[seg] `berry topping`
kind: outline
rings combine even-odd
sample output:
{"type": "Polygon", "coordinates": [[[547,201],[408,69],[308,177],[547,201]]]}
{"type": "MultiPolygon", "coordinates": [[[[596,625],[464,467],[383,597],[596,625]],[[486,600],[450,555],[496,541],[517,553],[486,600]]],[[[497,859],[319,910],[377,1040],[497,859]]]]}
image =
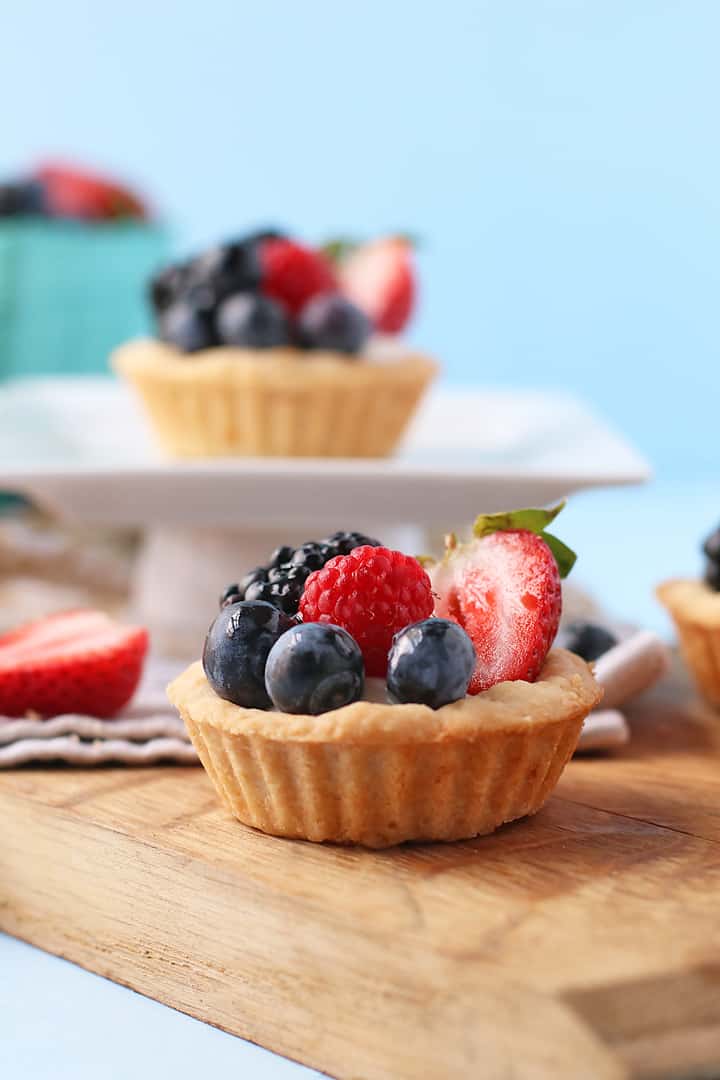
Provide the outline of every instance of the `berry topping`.
{"type": "Polygon", "coordinates": [[[188,274],[187,264],[174,264],[161,269],[150,279],[148,289],[150,300],[155,313],[161,313],[177,300],[181,298],[187,286],[188,274]]]}
{"type": "Polygon", "coordinates": [[[705,583],[714,591],[720,591],[720,527],[708,536],[703,545],[703,551],[707,558],[704,579],[705,583]]]}
{"type": "Polygon", "coordinates": [[[382,676],[386,675],[388,655],[394,634],[409,624],[428,617],[432,613],[433,601],[429,577],[417,560],[400,552],[381,547],[361,546],[344,556],[337,556],[309,577],[299,605],[303,621],[335,624],[344,628],[355,638],[363,655],[368,676],[382,676]]]}
{"type": "Polygon", "coordinates": [[[239,293],[230,296],[221,301],[217,309],[216,318],[216,326],[219,339],[222,344],[250,348],[268,348],[289,343],[289,333],[286,316],[280,305],[263,295],[250,293],[239,293]]]}
{"type": "Polygon", "coordinates": [[[43,187],[48,209],[52,215],[89,220],[103,220],[128,217],[145,218],[147,213],[142,201],[127,187],[83,169],[58,163],[48,163],[37,170],[37,177],[43,187]]]}
{"type": "Polygon", "coordinates": [[[403,329],[409,320],[414,304],[416,288],[410,243],[404,238],[390,237],[371,242],[355,248],[342,262],[339,274],[341,292],[365,312],[379,332],[396,333],[403,329]]]}
{"type": "Polygon", "coordinates": [[[479,517],[474,526],[475,540],[459,546],[451,536],[445,559],[431,570],[433,586],[439,596],[434,613],[458,622],[468,633],[476,649],[477,663],[468,692],[475,694],[505,680],[534,680],[539,673],[557,632],[561,611],[561,579],[573,565],[575,555],[557,539],[544,531],[562,507],[561,503],[551,511],[531,510],[479,517]]]}
{"type": "Polygon", "coordinates": [[[588,662],[594,661],[618,644],[618,638],[605,627],[596,623],[585,621],[575,621],[565,628],[562,635],[562,643],[565,648],[580,656],[588,662]]]}
{"type": "Polygon", "coordinates": [[[313,296],[336,290],[335,274],[331,263],[323,254],[288,239],[279,239],[263,242],[259,248],[262,267],[262,291],[268,296],[280,302],[292,315],[296,315],[313,296]]]}
{"type": "Polygon", "coordinates": [[[435,709],[464,697],[475,667],[476,657],[473,645],[467,633],[456,622],[437,618],[429,618],[405,628],[395,635],[388,659],[387,686],[389,699],[394,703],[420,703],[435,709]]]}
{"type": "Polygon", "coordinates": [[[160,338],[184,352],[190,353],[211,347],[217,343],[211,314],[202,307],[195,306],[186,299],[179,299],[163,310],[158,317],[158,329],[160,338]]]}
{"type": "Polygon", "coordinates": [[[0,184],[0,217],[12,217],[22,215],[43,214],[46,210],[45,195],[43,185],[36,181],[30,180],[21,180],[19,181],[0,184]]]}
{"type": "Polygon", "coordinates": [[[132,697],[139,681],[148,644],[148,633],[144,628],[123,626],[99,611],[78,610],[48,617],[21,627],[0,637],[0,715],[21,716],[30,711],[46,716],[75,713],[107,718],[118,712],[132,697]]]}
{"type": "Polygon", "coordinates": [[[281,711],[315,715],[344,706],[360,699],[364,688],[364,670],[362,652],[349,633],[334,624],[306,623],[294,627],[280,637],[273,646],[268,657],[265,675],[266,689],[274,705],[281,711]]]}
{"type": "Polygon", "coordinates": [[[708,562],[704,577],[705,584],[714,591],[720,592],[720,563],[708,562]]]}
{"type": "Polygon", "coordinates": [[[305,305],[300,313],[297,326],[298,338],[305,347],[341,352],[352,354],[360,351],[372,333],[372,323],[358,306],[336,293],[326,293],[314,297],[305,305]]]}
{"type": "Polygon", "coordinates": [[[235,704],[250,708],[268,709],[271,703],[265,688],[265,665],[270,650],[280,635],[293,626],[293,621],[269,603],[244,601],[225,606],[212,623],[205,640],[202,661],[208,682],[219,696],[235,704]]]}
{"type": "Polygon", "coordinates": [[[256,244],[245,241],[235,241],[213,247],[195,258],[187,266],[187,286],[207,289],[215,304],[233,293],[252,292],[259,287],[261,276],[261,266],[256,244]]]}
{"type": "Polygon", "coordinates": [[[239,600],[261,600],[272,603],[289,615],[296,614],[305,583],[311,572],[322,567],[331,559],[361,546],[379,547],[381,543],[357,532],[338,532],[322,541],[308,541],[296,549],[286,545],[276,548],[266,565],[257,567],[247,573],[239,583],[228,586],[220,599],[220,605],[239,600]]]}

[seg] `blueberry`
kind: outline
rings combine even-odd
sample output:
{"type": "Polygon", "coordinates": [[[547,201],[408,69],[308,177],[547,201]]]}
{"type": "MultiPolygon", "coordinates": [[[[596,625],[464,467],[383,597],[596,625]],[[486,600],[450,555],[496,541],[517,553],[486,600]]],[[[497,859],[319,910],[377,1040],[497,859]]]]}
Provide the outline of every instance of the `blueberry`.
{"type": "Polygon", "coordinates": [[[366,315],[355,305],[338,294],[326,293],[312,298],[304,307],[300,313],[297,326],[297,332],[301,344],[308,348],[323,349],[351,354],[359,351],[371,335],[372,325],[366,315]]]}
{"type": "Polygon", "coordinates": [[[269,708],[271,704],[265,688],[265,666],[269,652],[279,637],[293,625],[293,621],[269,603],[244,601],[225,607],[218,615],[208,631],[204,645],[202,663],[208,682],[219,696],[238,705],[250,708],[269,708]]]}
{"type": "Polygon", "coordinates": [[[210,315],[204,308],[194,306],[186,299],[179,299],[158,314],[158,329],[161,340],[173,345],[184,352],[190,353],[210,347],[217,343],[210,315]]]}
{"type": "Polygon", "coordinates": [[[708,559],[712,562],[720,563],[720,527],[708,536],[703,545],[703,550],[708,559]]]}
{"type": "Polygon", "coordinates": [[[568,625],[564,630],[562,637],[563,646],[588,662],[592,662],[618,644],[618,638],[605,627],[599,624],[587,621],[576,621],[568,625]]]}
{"type": "Polygon", "coordinates": [[[720,564],[713,561],[708,561],[706,568],[704,579],[705,582],[713,591],[720,592],[720,564]]]}
{"type": "Polygon", "coordinates": [[[221,301],[216,311],[216,323],[219,339],[222,344],[250,348],[269,348],[287,344],[290,339],[286,315],[280,305],[271,299],[260,294],[244,292],[232,295],[221,301]]]}
{"type": "Polygon", "coordinates": [[[476,655],[472,642],[464,629],[455,622],[438,618],[429,618],[408,626],[395,635],[388,659],[387,683],[388,697],[392,703],[418,703],[437,709],[465,696],[476,662],[476,655]]]}
{"type": "Polygon", "coordinates": [[[266,689],[275,706],[284,712],[317,715],[343,706],[360,699],[364,688],[364,664],[359,646],[347,631],[333,624],[307,623],[297,625],[277,640],[268,657],[265,675],[266,689]]]}
{"type": "Polygon", "coordinates": [[[209,249],[189,262],[187,271],[188,285],[207,289],[212,296],[215,304],[234,293],[256,290],[260,285],[262,270],[256,244],[241,240],[226,243],[209,249]]]}

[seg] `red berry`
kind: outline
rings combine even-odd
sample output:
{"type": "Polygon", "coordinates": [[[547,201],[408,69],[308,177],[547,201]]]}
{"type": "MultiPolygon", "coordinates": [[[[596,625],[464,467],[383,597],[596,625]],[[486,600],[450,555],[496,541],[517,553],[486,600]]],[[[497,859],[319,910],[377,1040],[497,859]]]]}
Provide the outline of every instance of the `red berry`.
{"type": "Polygon", "coordinates": [[[131,698],[139,681],[148,644],[146,629],[120,625],[101,612],[78,610],[56,615],[28,624],[0,637],[0,715],[21,716],[31,710],[45,716],[74,713],[108,717],[120,710],[131,698]]]}
{"type": "Polygon", "coordinates": [[[321,253],[287,239],[271,239],[262,244],[260,250],[262,269],[261,289],[267,295],[282,303],[292,315],[296,315],[311,298],[322,293],[336,291],[337,286],[334,271],[328,259],[321,253]]]}
{"type": "Polygon", "coordinates": [[[476,649],[477,663],[468,692],[475,694],[505,680],[534,681],[539,673],[558,630],[562,600],[560,574],[553,554],[541,536],[526,530],[497,531],[456,549],[431,571],[433,586],[439,597],[435,610],[436,615],[452,619],[464,627],[476,649]]]}
{"type": "Polygon", "coordinates": [[[350,633],[362,650],[367,675],[381,677],[386,675],[388,655],[394,634],[410,624],[426,618],[433,612],[433,601],[430,580],[426,572],[417,560],[400,552],[381,547],[361,546],[344,556],[337,556],[308,578],[300,604],[300,612],[305,622],[321,622],[339,625],[350,633]]]}
{"type": "Polygon", "coordinates": [[[51,213],[57,216],[93,220],[106,220],[125,217],[138,218],[147,218],[147,211],[141,200],[127,187],[87,171],[55,163],[49,163],[40,167],[35,173],[43,185],[47,206],[51,213]]]}
{"type": "Polygon", "coordinates": [[[388,237],[365,244],[352,251],[343,263],[340,272],[340,284],[342,293],[364,311],[373,322],[377,330],[387,333],[396,333],[403,329],[410,317],[414,303],[416,288],[415,277],[410,244],[404,238],[388,237]]]}

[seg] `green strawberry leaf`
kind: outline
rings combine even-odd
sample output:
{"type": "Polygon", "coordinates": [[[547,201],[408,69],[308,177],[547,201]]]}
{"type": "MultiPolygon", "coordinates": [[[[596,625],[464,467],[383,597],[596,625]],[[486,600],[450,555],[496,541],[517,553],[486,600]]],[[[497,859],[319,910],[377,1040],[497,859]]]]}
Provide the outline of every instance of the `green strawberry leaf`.
{"type": "Polygon", "coordinates": [[[550,509],[532,508],[480,516],[476,520],[473,527],[474,537],[481,538],[499,531],[518,530],[528,530],[540,536],[548,545],[557,563],[561,578],[565,578],[570,572],[577,558],[576,554],[554,535],[548,533],[544,530],[558,515],[566,504],[564,500],[550,509]]]}
{"type": "Polygon", "coordinates": [[[333,263],[340,263],[354,250],[359,246],[360,241],[344,237],[337,237],[329,240],[322,244],[319,249],[322,254],[333,263]]]}
{"type": "MultiPolygon", "coordinates": [[[[353,251],[362,246],[366,241],[357,238],[343,237],[333,237],[320,245],[319,250],[327,259],[336,264],[342,263],[353,251]]],[[[387,234],[403,240],[410,246],[415,249],[421,246],[421,240],[416,234],[401,232],[387,234]]]]}
{"type": "Polygon", "coordinates": [[[577,554],[558,538],[552,534],[542,531],[539,534],[549,547],[554,557],[558,567],[561,578],[566,578],[573,568],[577,559],[577,554]]]}

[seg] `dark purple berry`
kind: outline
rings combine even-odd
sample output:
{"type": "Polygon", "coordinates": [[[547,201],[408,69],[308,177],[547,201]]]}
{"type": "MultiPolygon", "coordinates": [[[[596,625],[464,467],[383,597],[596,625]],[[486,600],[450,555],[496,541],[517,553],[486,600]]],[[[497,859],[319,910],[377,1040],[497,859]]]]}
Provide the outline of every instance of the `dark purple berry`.
{"type": "Polygon", "coordinates": [[[216,326],[219,340],[222,344],[239,347],[263,349],[280,346],[289,342],[289,330],[286,316],[282,308],[273,300],[258,293],[245,292],[229,296],[220,302],[216,314],[216,326]]]}
{"type": "Polygon", "coordinates": [[[186,288],[187,278],[187,264],[179,263],[167,266],[158,271],[150,280],[148,284],[148,290],[151,304],[156,314],[163,312],[177,300],[181,299],[186,288]]]}
{"type": "Polygon", "coordinates": [[[720,563],[720,527],[708,536],[703,545],[703,550],[705,554],[711,562],[716,562],[720,563]]]}
{"type": "Polygon", "coordinates": [[[246,601],[224,607],[209,629],[204,645],[202,661],[205,674],[213,690],[221,697],[243,707],[265,709],[271,705],[265,686],[265,667],[269,652],[280,636],[295,624],[273,605],[246,601]]]}
{"type": "Polygon", "coordinates": [[[158,330],[161,340],[173,345],[185,353],[190,353],[211,347],[217,343],[211,317],[206,310],[192,306],[185,298],[176,301],[158,314],[158,330]]]}
{"type": "Polygon", "coordinates": [[[304,306],[298,318],[297,331],[300,342],[306,348],[334,351],[352,354],[360,351],[372,333],[372,324],[366,315],[355,305],[338,294],[326,293],[314,297],[304,306]]]}
{"type": "Polygon", "coordinates": [[[704,579],[705,582],[713,591],[720,592],[720,563],[712,561],[708,561],[706,568],[704,579]]]}
{"type": "Polygon", "coordinates": [[[418,703],[436,709],[465,697],[476,662],[476,655],[472,642],[464,629],[453,621],[437,618],[430,618],[410,625],[395,635],[388,659],[387,682],[388,697],[392,703],[418,703]]]}
{"type": "Polygon", "coordinates": [[[347,631],[333,624],[308,623],[295,626],[276,640],[268,655],[265,673],[266,689],[276,708],[288,713],[317,715],[344,706],[360,699],[364,688],[364,662],[359,646],[347,631]]]}
{"type": "Polygon", "coordinates": [[[0,217],[10,217],[30,215],[43,215],[47,213],[47,209],[43,185],[39,181],[31,180],[22,180],[14,182],[0,184],[0,217]]]}
{"type": "Polygon", "coordinates": [[[256,290],[260,285],[262,270],[256,245],[241,241],[232,241],[209,249],[193,259],[188,266],[188,285],[207,288],[216,304],[228,296],[235,293],[256,290]]]}

